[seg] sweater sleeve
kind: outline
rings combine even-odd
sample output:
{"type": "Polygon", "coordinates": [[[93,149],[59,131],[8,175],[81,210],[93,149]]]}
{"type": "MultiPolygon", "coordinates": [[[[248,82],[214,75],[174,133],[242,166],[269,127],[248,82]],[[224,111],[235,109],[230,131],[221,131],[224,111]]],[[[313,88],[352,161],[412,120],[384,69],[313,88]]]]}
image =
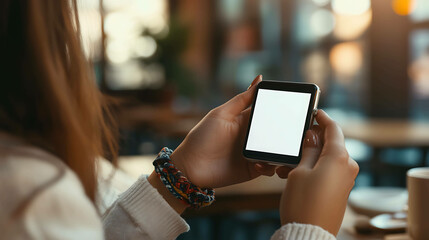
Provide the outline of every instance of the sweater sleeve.
{"type": "Polygon", "coordinates": [[[336,240],[335,236],[318,226],[310,225],[306,224],[290,223],[283,226],[275,232],[271,239],[272,240],[286,240],[290,239],[297,240],[336,240]]]}
{"type": "Polygon", "coordinates": [[[145,176],[141,176],[128,190],[123,193],[113,205],[103,216],[103,223],[105,234],[107,240],[126,239],[175,239],[182,233],[188,231],[189,227],[186,222],[182,219],[178,213],[173,210],[156,189],[150,185],[145,176]]]}

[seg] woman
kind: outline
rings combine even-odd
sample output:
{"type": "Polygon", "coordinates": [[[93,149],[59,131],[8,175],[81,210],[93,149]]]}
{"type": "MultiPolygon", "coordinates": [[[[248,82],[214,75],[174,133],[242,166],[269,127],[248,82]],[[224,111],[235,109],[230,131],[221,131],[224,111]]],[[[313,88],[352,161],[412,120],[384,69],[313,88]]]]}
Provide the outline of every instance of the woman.
{"type": "Polygon", "coordinates": [[[241,145],[255,84],[262,80],[259,75],[247,90],[210,112],[188,135],[183,142],[174,152],[164,151],[154,163],[156,171],[147,178],[143,176],[117,199],[101,218],[95,207],[97,187],[97,157],[102,156],[115,159],[116,149],[114,123],[95,85],[91,71],[82,53],[77,18],[76,1],[4,0],[0,2],[0,37],[2,86],[0,92],[0,218],[1,238],[10,239],[173,239],[190,228],[179,215],[189,206],[203,206],[213,201],[211,189],[246,181],[262,175],[272,175],[276,172],[280,176],[289,179],[281,200],[280,211],[282,227],[273,235],[273,239],[334,239],[339,229],[344,213],[347,199],[358,171],[357,163],[350,159],[344,146],[344,140],[340,129],[323,111],[319,111],[316,118],[319,124],[306,134],[302,161],[296,169],[276,168],[267,165],[250,163],[241,156],[241,145]],[[190,188],[196,198],[177,194],[182,187],[190,188]]]}

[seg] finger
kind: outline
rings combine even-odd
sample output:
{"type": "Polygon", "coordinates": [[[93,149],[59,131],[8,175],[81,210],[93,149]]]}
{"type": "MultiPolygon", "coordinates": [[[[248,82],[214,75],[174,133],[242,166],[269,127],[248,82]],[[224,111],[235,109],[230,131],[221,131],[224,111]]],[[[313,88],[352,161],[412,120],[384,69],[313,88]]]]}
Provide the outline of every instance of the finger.
{"type": "Polygon", "coordinates": [[[278,167],[276,170],[276,172],[279,177],[284,179],[288,177],[289,174],[294,168],[286,166],[281,166],[283,167],[278,167]]]}
{"type": "Polygon", "coordinates": [[[320,145],[323,146],[324,133],[324,129],[318,125],[313,125],[311,128],[311,129],[316,136],[317,134],[317,140],[318,140],[320,145]]]}
{"type": "Polygon", "coordinates": [[[336,122],[329,117],[326,113],[326,112],[322,110],[318,110],[316,117],[316,119],[319,125],[323,130],[324,134],[323,139],[324,143],[329,144],[339,144],[340,146],[344,146],[344,136],[341,129],[340,128],[336,123],[336,122]]]}
{"type": "Polygon", "coordinates": [[[323,130],[323,148],[321,154],[323,156],[320,161],[327,161],[342,160],[346,161],[349,157],[345,145],[344,140],[344,136],[340,127],[323,111],[319,109],[316,119],[320,126],[323,130]]]}
{"type": "Polygon", "coordinates": [[[258,75],[253,81],[251,85],[249,86],[248,90],[236,96],[221,106],[222,111],[224,111],[230,114],[236,115],[240,113],[251,105],[255,91],[255,87],[258,83],[262,81],[262,75],[258,75]]]}
{"type": "Polygon", "coordinates": [[[247,125],[249,123],[251,111],[251,108],[250,107],[241,112],[241,117],[240,122],[241,120],[240,124],[245,124],[247,125]]]}
{"type": "Polygon", "coordinates": [[[322,148],[320,142],[316,133],[312,130],[308,130],[304,139],[303,145],[302,156],[301,160],[297,168],[301,168],[312,169],[316,163],[320,155],[322,148]]]}
{"type": "Polygon", "coordinates": [[[269,176],[273,176],[275,174],[276,166],[267,164],[265,163],[255,163],[254,166],[255,170],[262,175],[269,176]]]}
{"type": "MultiPolygon", "coordinates": [[[[240,137],[241,141],[240,142],[244,144],[248,128],[249,120],[250,118],[251,108],[248,108],[242,112],[237,121],[240,126],[240,137]]],[[[241,147],[243,147],[242,144],[241,147]]]]}

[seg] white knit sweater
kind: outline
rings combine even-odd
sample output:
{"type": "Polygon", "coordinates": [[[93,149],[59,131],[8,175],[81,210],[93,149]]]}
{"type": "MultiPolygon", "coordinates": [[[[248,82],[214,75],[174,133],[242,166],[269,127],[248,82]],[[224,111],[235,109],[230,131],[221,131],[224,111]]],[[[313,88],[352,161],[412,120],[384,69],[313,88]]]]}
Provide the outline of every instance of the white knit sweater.
{"type": "MultiPolygon", "coordinates": [[[[75,174],[53,155],[39,149],[21,143],[15,139],[0,133],[0,239],[66,239],[74,240],[89,239],[93,240],[102,239],[118,240],[123,239],[175,239],[182,233],[189,230],[187,223],[174,211],[157,191],[147,182],[146,177],[142,177],[116,199],[101,217],[94,206],[84,193],[83,187],[75,174]],[[59,171],[65,171],[64,175],[53,183],[45,187],[43,191],[33,195],[34,191],[59,175],[59,171]],[[32,199],[20,215],[15,212],[27,199],[32,199]]],[[[281,228],[271,237],[275,240],[280,239],[327,240],[336,238],[321,228],[316,226],[300,224],[287,224],[281,228]]]]}

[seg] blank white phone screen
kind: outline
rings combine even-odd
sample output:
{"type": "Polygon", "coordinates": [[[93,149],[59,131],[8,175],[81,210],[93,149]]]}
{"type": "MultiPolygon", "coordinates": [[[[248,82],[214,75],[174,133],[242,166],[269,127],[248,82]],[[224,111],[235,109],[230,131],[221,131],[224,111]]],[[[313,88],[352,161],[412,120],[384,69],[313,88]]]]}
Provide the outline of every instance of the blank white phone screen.
{"type": "Polygon", "coordinates": [[[308,109],[311,97],[311,93],[303,93],[263,89],[259,89],[251,123],[246,148],[248,150],[294,156],[298,156],[301,145],[302,136],[305,124],[308,109]]]}

